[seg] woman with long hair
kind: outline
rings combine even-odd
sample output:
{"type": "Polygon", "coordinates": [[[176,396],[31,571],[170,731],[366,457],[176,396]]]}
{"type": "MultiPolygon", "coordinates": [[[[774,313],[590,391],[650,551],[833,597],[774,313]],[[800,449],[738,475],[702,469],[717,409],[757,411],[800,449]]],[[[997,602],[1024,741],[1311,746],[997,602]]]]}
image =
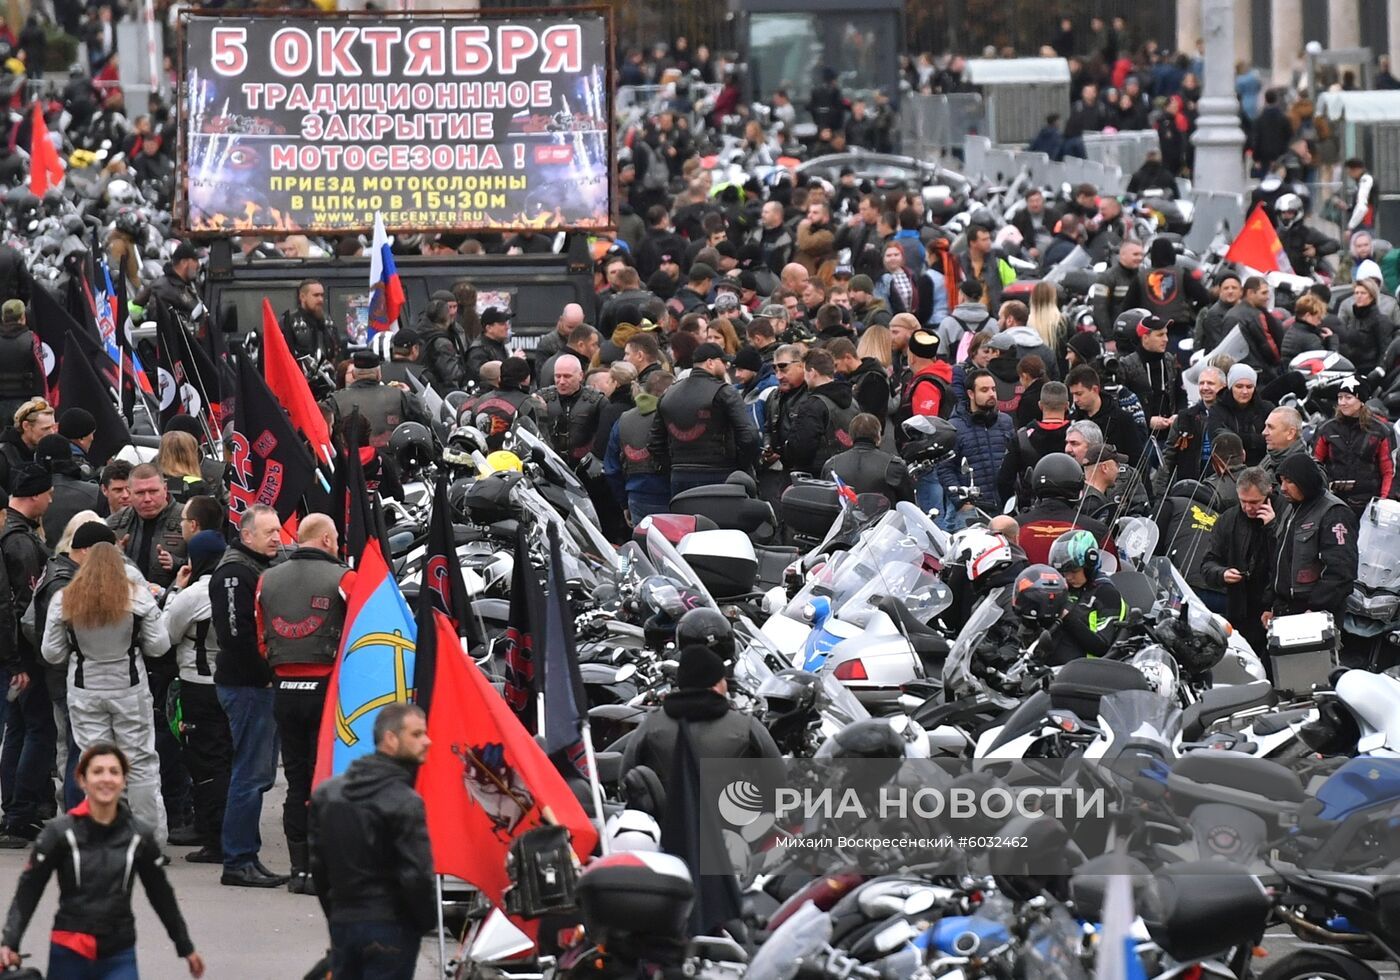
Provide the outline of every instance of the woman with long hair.
{"type": "Polygon", "coordinates": [[[1057,363],[1059,377],[1063,377],[1067,370],[1064,359],[1067,336],[1067,323],[1058,303],[1058,289],[1053,283],[1041,281],[1033,287],[1030,298],[1028,324],[1040,337],[1043,343],[1054,353],[1057,363]]]}
{"type": "Polygon", "coordinates": [[[171,499],[182,503],[194,495],[215,493],[203,479],[198,444],[195,438],[186,432],[168,431],[161,438],[159,451],[154,462],[165,478],[171,499]]]}
{"type": "Polygon", "coordinates": [[[732,356],[736,355],[741,345],[738,335],[731,321],[726,317],[719,317],[709,322],[707,330],[707,341],[721,346],[727,355],[732,356]]]}
{"type": "Polygon", "coordinates": [[[857,347],[857,356],[862,359],[872,357],[884,366],[887,371],[891,369],[893,362],[893,353],[889,328],[880,324],[868,325],[861,335],[857,347]]]}
{"type": "Polygon", "coordinates": [[[164,846],[166,834],[165,811],[161,796],[152,698],[142,657],[158,657],[170,650],[170,640],[162,624],[160,611],[148,589],[131,580],[123,555],[114,544],[100,542],[81,555],[75,547],[73,555],[80,567],[70,583],[52,597],[41,645],[43,659],[52,664],[68,663],[68,708],[73,739],[81,751],[103,740],[117,743],[129,754],[131,763],[129,793],[133,813],[155,830],[157,846],[164,846]]]}
{"type": "Polygon", "coordinates": [[[1389,499],[1394,473],[1390,452],[1390,428],[1375,418],[1366,406],[1367,386],[1364,380],[1353,376],[1342,381],[1338,392],[1335,416],[1318,427],[1314,449],[1315,457],[1321,465],[1334,492],[1360,516],[1373,498],[1389,499]]]}
{"type": "Polygon", "coordinates": [[[20,966],[19,945],[51,875],[58,874],[60,895],[52,933],[46,974],[49,980],[139,980],[135,950],[136,933],[132,902],[134,879],[139,876],[149,900],[193,978],[203,977],[205,966],[191,940],[173,890],[163,870],[160,850],[152,835],[152,828],[135,817],[121,800],[134,767],[120,747],[109,741],[96,741],[86,748],[77,765],[77,779],[85,795],[83,803],[48,823],[35,842],[31,856],[20,877],[0,941],[0,969],[20,966]]]}

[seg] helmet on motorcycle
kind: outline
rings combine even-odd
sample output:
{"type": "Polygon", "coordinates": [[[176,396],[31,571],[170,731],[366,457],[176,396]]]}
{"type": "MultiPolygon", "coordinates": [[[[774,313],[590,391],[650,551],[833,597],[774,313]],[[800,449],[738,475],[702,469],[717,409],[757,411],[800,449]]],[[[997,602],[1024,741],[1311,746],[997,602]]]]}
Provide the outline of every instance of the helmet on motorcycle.
{"type": "Polygon", "coordinates": [[[676,647],[682,649],[693,644],[701,645],[711,650],[727,661],[732,661],[736,649],[732,623],[722,614],[711,607],[694,608],[685,613],[677,622],[675,639],[676,647]]]}
{"type": "Polygon", "coordinates": [[[1022,572],[1014,581],[1011,602],[1012,610],[1023,622],[1047,628],[1058,622],[1067,605],[1067,586],[1063,576],[1059,572],[1047,565],[1032,565],[1022,572]]]}
{"type": "Polygon", "coordinates": [[[114,223],[116,230],[134,239],[139,239],[143,234],[143,222],[140,212],[135,208],[128,207],[120,209],[114,223]]]}
{"type": "Polygon", "coordinates": [[[656,819],[648,813],[634,809],[625,809],[610,816],[605,823],[604,834],[610,844],[611,853],[628,852],[659,852],[661,848],[661,832],[656,819]]]}
{"type": "Polygon", "coordinates": [[[1062,534],[1053,542],[1048,555],[1048,564],[1061,573],[1083,569],[1087,579],[1091,581],[1096,577],[1100,563],[1100,556],[1098,543],[1092,532],[1082,529],[1073,529],[1062,534]]]}
{"type": "Polygon", "coordinates": [[[1203,674],[1218,665],[1228,650],[1230,628],[1226,620],[1219,615],[1188,607],[1185,622],[1179,616],[1170,621],[1164,642],[1182,668],[1192,675],[1203,674]]]}
{"type": "Polygon", "coordinates": [[[1083,492],[1085,481],[1083,468],[1074,458],[1065,453],[1051,453],[1042,457],[1033,468],[1031,482],[1033,494],[1038,498],[1058,498],[1071,501],[1076,500],[1083,492]]]}
{"type": "Polygon", "coordinates": [[[1134,349],[1138,341],[1137,328],[1146,318],[1152,315],[1150,311],[1144,308],[1133,308],[1124,311],[1118,315],[1113,324],[1113,335],[1120,351],[1129,351],[1134,349]]]}
{"type": "Polygon", "coordinates": [[[971,527],[955,533],[951,552],[956,562],[965,565],[968,579],[975,582],[995,572],[1008,567],[1015,561],[1015,556],[1008,540],[1002,535],[990,533],[985,528],[971,527]]]}
{"type": "Polygon", "coordinates": [[[1142,674],[1149,690],[1163,697],[1170,698],[1175,696],[1179,675],[1177,662],[1162,645],[1152,644],[1144,648],[1132,657],[1130,664],[1142,674]]]}
{"type": "Polygon", "coordinates": [[[1276,201],[1274,209],[1282,226],[1291,227],[1302,219],[1304,210],[1303,200],[1296,194],[1288,193],[1280,196],[1276,201]]]}
{"type": "Polygon", "coordinates": [[[906,754],[906,741],[891,725],[892,719],[867,719],[850,723],[824,742],[815,755],[816,758],[848,759],[904,759],[906,754]]]}
{"type": "Polygon", "coordinates": [[[391,434],[389,446],[403,473],[408,474],[419,470],[433,461],[436,456],[434,441],[430,432],[423,424],[411,421],[402,423],[391,434]]]}
{"type": "Polygon", "coordinates": [[[778,672],[764,681],[757,692],[766,705],[761,719],[781,749],[786,752],[800,751],[802,738],[813,721],[817,719],[818,694],[821,682],[817,675],[807,671],[790,668],[778,672]]]}
{"type": "Polygon", "coordinates": [[[468,425],[462,425],[452,431],[448,438],[448,447],[455,452],[469,454],[474,451],[478,451],[484,454],[489,450],[484,436],[477,430],[468,425]]]}
{"type": "Polygon", "coordinates": [[[523,464],[517,455],[511,451],[500,450],[489,454],[485,461],[491,472],[508,471],[523,472],[523,464]]]}

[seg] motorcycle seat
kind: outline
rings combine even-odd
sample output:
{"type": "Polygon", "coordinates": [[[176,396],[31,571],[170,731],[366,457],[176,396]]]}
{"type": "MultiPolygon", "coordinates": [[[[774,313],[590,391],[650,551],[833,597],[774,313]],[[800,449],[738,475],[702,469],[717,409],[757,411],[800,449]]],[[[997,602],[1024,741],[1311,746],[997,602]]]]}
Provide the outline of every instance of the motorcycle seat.
{"type": "Polygon", "coordinates": [[[1252,729],[1256,736],[1266,736],[1280,733],[1287,729],[1292,724],[1305,721],[1311,712],[1310,708],[1301,708],[1262,717],[1253,722],[1252,729]]]}
{"type": "Polygon", "coordinates": [[[514,539],[518,529],[519,525],[518,521],[514,519],[508,519],[495,522],[489,525],[488,530],[492,536],[501,538],[514,539]]]}
{"type": "Polygon", "coordinates": [[[769,542],[776,536],[777,524],[772,506],[766,501],[750,497],[743,486],[732,484],[720,484],[691,488],[672,497],[670,508],[672,513],[693,516],[703,516],[715,522],[720,528],[741,530],[758,541],[769,542]]]}
{"type": "Polygon", "coordinates": [[[622,768],[623,753],[612,751],[600,751],[595,753],[598,776],[600,783],[610,785],[615,784],[621,776],[622,768]]]}
{"type": "Polygon", "coordinates": [[[1279,763],[1234,752],[1213,750],[1189,753],[1174,765],[1168,784],[1169,790],[1174,790],[1182,783],[1228,787],[1272,801],[1274,811],[1288,808],[1284,805],[1301,803],[1305,798],[1304,790],[1296,774],[1279,763]]]}
{"type": "Polygon", "coordinates": [[[773,545],[761,545],[755,544],[754,548],[759,564],[756,581],[760,586],[771,587],[784,584],[786,569],[791,563],[799,558],[801,553],[795,548],[773,545]]]}
{"type": "Polygon", "coordinates": [[[1242,710],[1275,704],[1277,700],[1276,692],[1268,681],[1258,681],[1253,683],[1214,688],[1204,693],[1200,700],[1186,708],[1183,715],[1183,741],[1198,741],[1211,724],[1242,710]]]}

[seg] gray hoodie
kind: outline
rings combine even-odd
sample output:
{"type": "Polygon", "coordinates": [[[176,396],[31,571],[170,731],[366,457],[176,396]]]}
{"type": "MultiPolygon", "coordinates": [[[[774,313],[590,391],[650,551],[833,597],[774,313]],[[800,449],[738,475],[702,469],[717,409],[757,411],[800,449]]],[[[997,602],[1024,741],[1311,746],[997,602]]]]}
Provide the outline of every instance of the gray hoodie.
{"type": "Polygon", "coordinates": [[[938,329],[940,341],[939,354],[941,358],[955,364],[962,360],[961,342],[964,334],[980,332],[996,332],[996,321],[981,303],[965,302],[957,305],[948,316],[944,318],[938,329]]]}

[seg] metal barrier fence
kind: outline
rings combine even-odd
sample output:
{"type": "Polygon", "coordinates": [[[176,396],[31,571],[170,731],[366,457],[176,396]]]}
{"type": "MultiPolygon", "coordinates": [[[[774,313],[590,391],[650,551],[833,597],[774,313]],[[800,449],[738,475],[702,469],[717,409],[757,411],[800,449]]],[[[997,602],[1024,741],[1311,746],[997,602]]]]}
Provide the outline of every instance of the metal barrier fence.
{"type": "MultiPolygon", "coordinates": [[[[672,86],[653,85],[619,86],[616,91],[614,106],[623,127],[637,123],[649,116],[661,112],[667,105],[667,94],[673,90],[672,86]]],[[[718,84],[691,83],[689,91],[692,105],[715,98],[723,87],[718,84]]]]}
{"type": "Polygon", "coordinates": [[[899,130],[902,153],[930,161],[949,155],[968,138],[979,135],[986,127],[982,96],[975,94],[950,95],[905,95],[900,102],[899,130]]]}
{"type": "Polygon", "coordinates": [[[1110,166],[1117,166],[1122,173],[1130,177],[1144,162],[1149,151],[1161,149],[1157,131],[1148,129],[1133,131],[1122,131],[1111,133],[1084,133],[1083,138],[1088,159],[1110,166]]]}

